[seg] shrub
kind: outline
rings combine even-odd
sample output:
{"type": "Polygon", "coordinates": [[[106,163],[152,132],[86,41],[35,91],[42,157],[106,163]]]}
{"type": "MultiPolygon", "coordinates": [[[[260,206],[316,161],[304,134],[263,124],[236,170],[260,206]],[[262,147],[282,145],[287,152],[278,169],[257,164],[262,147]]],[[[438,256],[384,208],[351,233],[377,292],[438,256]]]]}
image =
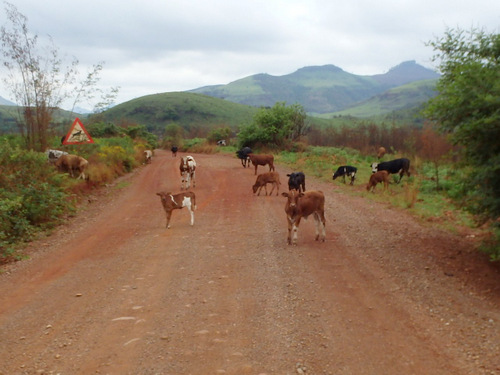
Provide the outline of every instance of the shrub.
{"type": "Polygon", "coordinates": [[[14,249],[16,243],[32,239],[33,235],[41,230],[51,228],[57,224],[64,216],[68,212],[75,208],[65,192],[67,176],[58,173],[54,167],[48,163],[45,154],[37,152],[24,150],[17,146],[13,145],[4,137],[0,142],[0,262],[16,256],[14,249]]]}

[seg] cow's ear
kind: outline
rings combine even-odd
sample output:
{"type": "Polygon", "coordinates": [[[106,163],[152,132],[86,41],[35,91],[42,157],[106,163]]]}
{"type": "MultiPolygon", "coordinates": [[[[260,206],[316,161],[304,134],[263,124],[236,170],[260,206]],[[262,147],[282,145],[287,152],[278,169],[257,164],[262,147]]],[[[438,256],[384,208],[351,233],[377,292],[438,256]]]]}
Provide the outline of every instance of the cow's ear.
{"type": "Polygon", "coordinates": [[[298,195],[299,198],[304,196],[305,194],[302,192],[301,191],[298,195]]]}
{"type": "Polygon", "coordinates": [[[283,192],[281,195],[288,198],[289,195],[287,194],[289,193],[283,192]]]}

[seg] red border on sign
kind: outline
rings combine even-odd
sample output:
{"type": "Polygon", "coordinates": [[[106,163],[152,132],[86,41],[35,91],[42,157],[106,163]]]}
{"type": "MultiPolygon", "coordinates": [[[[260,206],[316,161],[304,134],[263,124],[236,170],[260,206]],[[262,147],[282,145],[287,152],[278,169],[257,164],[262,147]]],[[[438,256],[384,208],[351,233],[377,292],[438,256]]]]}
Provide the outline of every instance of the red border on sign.
{"type": "Polygon", "coordinates": [[[76,117],[69,131],[66,135],[62,143],[62,144],[66,145],[81,144],[94,143],[93,139],[92,138],[83,125],[78,117],[76,117]],[[88,139],[87,141],[79,142],[72,142],[68,141],[69,138],[72,134],[74,129],[77,124],[81,127],[82,131],[84,132],[88,139]]]}

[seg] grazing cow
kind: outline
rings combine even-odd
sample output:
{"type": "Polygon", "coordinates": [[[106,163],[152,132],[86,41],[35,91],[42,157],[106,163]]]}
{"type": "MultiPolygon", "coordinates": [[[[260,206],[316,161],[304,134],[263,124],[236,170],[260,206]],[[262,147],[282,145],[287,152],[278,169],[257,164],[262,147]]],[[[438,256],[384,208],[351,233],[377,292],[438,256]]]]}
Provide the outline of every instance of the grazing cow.
{"type": "Polygon", "coordinates": [[[77,179],[85,179],[85,171],[88,165],[88,161],[80,156],[70,154],[66,154],[59,157],[54,164],[60,171],[67,172],[74,178],[74,171],[79,172],[77,179]]]}
{"type": "Polygon", "coordinates": [[[289,177],[288,184],[289,190],[290,190],[294,189],[299,191],[300,192],[304,192],[305,190],[305,174],[302,172],[295,172],[286,175],[289,177]]]}
{"type": "Polygon", "coordinates": [[[226,140],[218,140],[217,143],[218,146],[226,146],[226,140]]]}
{"type": "Polygon", "coordinates": [[[271,196],[273,192],[276,185],[277,189],[276,196],[278,195],[279,191],[280,180],[279,179],[279,174],[276,172],[265,172],[267,173],[260,174],[258,175],[255,183],[252,188],[254,194],[258,191],[258,195],[259,197],[262,187],[264,187],[266,192],[266,196],[268,195],[267,190],[267,184],[270,183],[272,184],[272,189],[270,193],[271,196]]]}
{"type": "Polygon", "coordinates": [[[241,162],[244,168],[245,168],[250,165],[250,160],[248,156],[248,155],[252,153],[252,152],[251,148],[247,147],[244,147],[236,152],[238,158],[241,159],[241,162]]]}
{"type": "Polygon", "coordinates": [[[382,146],[380,147],[379,148],[377,154],[378,159],[381,159],[386,153],[386,149],[382,146]]]}
{"type": "Polygon", "coordinates": [[[334,173],[332,179],[334,180],[338,177],[343,177],[343,181],[345,185],[346,182],[346,176],[350,177],[351,180],[350,185],[353,185],[357,171],[357,167],[349,166],[345,165],[347,166],[342,166],[338,167],[337,171],[334,173]]]}
{"type": "Polygon", "coordinates": [[[152,162],[152,158],[153,154],[151,150],[145,150],[144,153],[145,158],[145,162],[146,164],[150,164],[152,162]]]}
{"type": "Polygon", "coordinates": [[[171,216],[174,209],[182,209],[183,207],[187,207],[189,211],[191,216],[191,220],[190,225],[193,226],[194,224],[194,210],[196,209],[196,205],[195,196],[194,192],[188,191],[190,192],[184,192],[174,195],[170,192],[165,192],[155,193],[161,198],[161,202],[166,213],[166,228],[169,229],[171,216]]]}
{"type": "Polygon", "coordinates": [[[371,175],[368,183],[366,187],[367,191],[371,191],[374,192],[375,188],[378,183],[383,182],[384,186],[384,192],[387,188],[388,190],[389,178],[389,174],[386,170],[382,170],[376,172],[371,175]]]}
{"type": "Polygon", "coordinates": [[[248,157],[252,163],[255,167],[255,175],[257,175],[257,169],[258,165],[260,165],[265,166],[267,163],[269,166],[269,171],[273,171],[275,170],[274,165],[274,157],[273,155],[269,155],[259,154],[261,155],[253,154],[249,154],[248,157]]]}
{"type": "Polygon", "coordinates": [[[410,161],[405,158],[401,158],[390,161],[378,163],[372,163],[371,168],[372,166],[372,173],[382,170],[386,170],[390,174],[398,174],[399,172],[400,178],[398,182],[399,183],[405,173],[410,178],[409,166],[410,168],[410,161]]]}
{"type": "Polygon", "coordinates": [[[172,157],[176,157],[178,149],[178,147],[177,146],[173,146],[171,147],[172,157]]]}
{"type": "Polygon", "coordinates": [[[309,215],[314,215],[316,231],[315,240],[325,241],[325,227],[324,204],[325,200],[324,195],[321,191],[309,191],[304,193],[300,193],[295,190],[291,190],[287,193],[283,191],[282,196],[287,197],[287,202],[285,206],[285,211],[287,216],[288,230],[288,236],[287,241],[289,245],[291,244],[296,245],[298,228],[302,217],[306,220],[309,215]]]}
{"type": "Polygon", "coordinates": [[[54,163],[63,155],[68,155],[68,153],[67,152],[53,149],[49,149],[45,152],[50,163],[54,163]]]}
{"type": "Polygon", "coordinates": [[[181,157],[179,169],[181,177],[181,190],[185,188],[186,190],[190,188],[191,180],[194,188],[196,186],[195,182],[195,178],[196,162],[192,156],[181,157]]]}

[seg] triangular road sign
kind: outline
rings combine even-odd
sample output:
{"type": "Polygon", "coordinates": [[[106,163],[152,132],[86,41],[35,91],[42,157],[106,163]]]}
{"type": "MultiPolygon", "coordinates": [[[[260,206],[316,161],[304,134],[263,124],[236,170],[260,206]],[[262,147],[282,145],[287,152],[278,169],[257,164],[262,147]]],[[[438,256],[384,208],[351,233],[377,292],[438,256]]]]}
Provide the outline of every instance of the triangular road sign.
{"type": "Polygon", "coordinates": [[[65,145],[80,144],[90,143],[94,143],[94,142],[90,135],[84,127],[79,118],[75,118],[75,119],[69,131],[65,137],[62,143],[65,145]]]}

